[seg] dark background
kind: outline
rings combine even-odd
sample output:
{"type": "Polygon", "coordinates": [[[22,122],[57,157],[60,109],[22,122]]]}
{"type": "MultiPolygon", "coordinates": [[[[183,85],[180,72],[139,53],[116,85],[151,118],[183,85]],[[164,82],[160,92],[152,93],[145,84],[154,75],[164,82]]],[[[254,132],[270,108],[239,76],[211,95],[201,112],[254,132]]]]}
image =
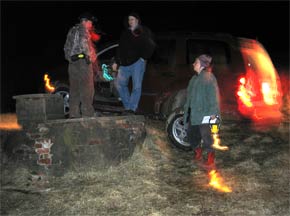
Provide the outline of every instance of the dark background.
{"type": "Polygon", "coordinates": [[[99,43],[109,40],[118,39],[123,26],[123,19],[130,11],[136,11],[140,14],[143,24],[149,27],[154,32],[172,30],[186,30],[206,32],[220,32],[229,33],[236,36],[258,39],[265,47],[269,53],[278,71],[289,73],[289,1],[208,1],[204,2],[198,1],[89,1],[50,1],[46,2],[32,1],[1,1],[1,113],[15,111],[15,100],[11,97],[15,95],[40,93],[43,73],[60,65],[67,64],[64,58],[63,47],[69,28],[78,22],[78,16],[85,11],[91,11],[98,19],[98,28],[105,32],[99,43]]]}

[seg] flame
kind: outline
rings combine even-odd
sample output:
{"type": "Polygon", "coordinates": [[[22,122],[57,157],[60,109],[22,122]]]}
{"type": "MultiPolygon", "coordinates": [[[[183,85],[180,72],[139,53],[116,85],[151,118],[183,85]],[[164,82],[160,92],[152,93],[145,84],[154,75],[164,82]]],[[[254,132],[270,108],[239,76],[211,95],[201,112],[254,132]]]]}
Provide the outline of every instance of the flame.
{"type": "Polygon", "coordinates": [[[0,117],[0,130],[21,130],[22,128],[22,126],[18,124],[16,114],[1,114],[0,117]]]}
{"type": "Polygon", "coordinates": [[[223,179],[216,170],[211,170],[209,173],[210,183],[209,181],[209,186],[210,186],[222,192],[228,193],[232,192],[232,189],[229,187],[223,184],[224,180],[223,179]]]}
{"type": "Polygon", "coordinates": [[[55,89],[55,87],[50,84],[50,77],[49,79],[48,74],[46,74],[44,75],[45,87],[48,92],[53,92],[55,89]]]}
{"type": "Polygon", "coordinates": [[[230,149],[226,146],[220,146],[220,140],[218,136],[218,134],[213,134],[214,143],[213,143],[212,147],[216,149],[224,151],[230,149]]]}

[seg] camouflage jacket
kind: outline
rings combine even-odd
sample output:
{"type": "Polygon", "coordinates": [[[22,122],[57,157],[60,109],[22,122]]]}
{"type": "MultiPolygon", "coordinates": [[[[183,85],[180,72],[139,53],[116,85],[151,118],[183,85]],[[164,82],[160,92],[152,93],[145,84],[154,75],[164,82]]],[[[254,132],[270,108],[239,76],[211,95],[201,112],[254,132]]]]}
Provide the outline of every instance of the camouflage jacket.
{"type": "Polygon", "coordinates": [[[96,51],[95,46],[91,38],[89,31],[80,24],[77,24],[70,29],[67,35],[66,41],[64,47],[64,49],[65,59],[72,63],[71,56],[76,55],[82,53],[90,57],[90,61],[94,63],[96,60],[96,51]]]}

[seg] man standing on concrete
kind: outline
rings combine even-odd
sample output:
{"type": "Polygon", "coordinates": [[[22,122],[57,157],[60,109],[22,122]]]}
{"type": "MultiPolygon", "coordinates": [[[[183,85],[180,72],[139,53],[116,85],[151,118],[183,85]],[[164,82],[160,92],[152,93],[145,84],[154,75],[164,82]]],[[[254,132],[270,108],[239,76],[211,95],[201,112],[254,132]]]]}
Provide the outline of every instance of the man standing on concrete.
{"type": "Polygon", "coordinates": [[[65,58],[69,63],[68,69],[69,77],[70,88],[70,92],[69,107],[70,105],[69,118],[91,117],[96,115],[93,107],[94,87],[93,68],[93,64],[95,64],[97,59],[96,54],[96,50],[93,42],[99,40],[100,36],[94,32],[93,22],[96,22],[97,20],[91,13],[87,12],[81,14],[79,18],[80,22],[71,28],[68,33],[64,47],[65,58]]]}

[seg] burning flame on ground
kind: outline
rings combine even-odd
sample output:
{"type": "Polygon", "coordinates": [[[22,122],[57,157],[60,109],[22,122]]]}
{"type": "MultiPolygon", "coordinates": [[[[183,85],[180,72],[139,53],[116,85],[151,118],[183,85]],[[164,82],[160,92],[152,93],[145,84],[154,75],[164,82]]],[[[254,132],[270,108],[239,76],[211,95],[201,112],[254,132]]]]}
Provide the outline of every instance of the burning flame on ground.
{"type": "Polygon", "coordinates": [[[0,117],[0,130],[21,130],[22,128],[22,126],[18,124],[16,114],[1,114],[0,117]]]}
{"type": "Polygon", "coordinates": [[[214,142],[212,146],[214,149],[220,150],[224,151],[230,149],[226,146],[220,146],[220,140],[218,136],[218,134],[213,134],[213,138],[214,142]]]}
{"type": "Polygon", "coordinates": [[[220,175],[216,170],[211,170],[209,173],[210,183],[209,181],[209,186],[210,186],[218,190],[219,191],[223,192],[228,193],[232,192],[232,189],[229,187],[225,185],[224,186],[224,181],[222,177],[220,175]]]}
{"type": "MultiPolygon", "coordinates": [[[[210,180],[209,185],[214,188],[222,192],[228,193],[233,191],[228,187],[223,184],[223,180],[222,178],[217,171],[213,169],[209,172],[209,176],[210,180]]],[[[228,147],[226,146],[220,146],[220,140],[218,136],[218,133],[213,133],[213,138],[214,142],[212,146],[214,148],[220,150],[224,150],[222,151],[228,150],[228,147]]]]}
{"type": "Polygon", "coordinates": [[[48,92],[52,92],[56,89],[55,88],[52,84],[51,86],[50,79],[48,76],[48,74],[46,74],[44,75],[45,87],[48,92]]]}

